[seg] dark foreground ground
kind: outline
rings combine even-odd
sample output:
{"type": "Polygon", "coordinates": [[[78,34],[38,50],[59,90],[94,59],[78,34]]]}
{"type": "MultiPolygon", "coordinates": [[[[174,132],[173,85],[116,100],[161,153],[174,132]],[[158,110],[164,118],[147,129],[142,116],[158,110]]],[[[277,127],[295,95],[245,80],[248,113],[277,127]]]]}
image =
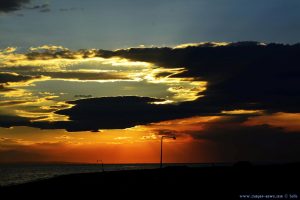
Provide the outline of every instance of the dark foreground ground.
{"type": "Polygon", "coordinates": [[[241,163],[231,167],[216,167],[198,168],[176,167],[169,167],[163,169],[109,172],[67,175],[20,185],[5,187],[0,188],[0,199],[14,199],[14,197],[19,197],[19,199],[55,199],[60,199],[65,196],[69,199],[76,197],[83,197],[83,199],[102,199],[112,197],[120,197],[120,199],[125,199],[125,197],[141,199],[160,199],[164,197],[180,199],[276,199],[300,199],[300,178],[299,174],[300,164],[273,165],[263,166],[252,166],[246,163],[241,163]]]}

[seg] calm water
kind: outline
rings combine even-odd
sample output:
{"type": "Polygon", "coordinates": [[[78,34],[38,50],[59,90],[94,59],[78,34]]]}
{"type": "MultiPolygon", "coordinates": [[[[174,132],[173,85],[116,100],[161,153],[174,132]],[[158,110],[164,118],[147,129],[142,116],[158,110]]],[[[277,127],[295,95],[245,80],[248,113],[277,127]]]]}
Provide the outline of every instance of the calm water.
{"type": "MultiPolygon", "coordinates": [[[[68,174],[81,173],[98,172],[102,172],[102,166],[98,164],[2,164],[0,167],[0,186],[10,185],[24,183],[36,180],[50,178],[56,176],[68,174]]],[[[132,170],[143,169],[154,169],[159,167],[159,164],[119,164],[117,165],[104,165],[104,170],[107,171],[132,170]]],[[[168,164],[171,165],[186,165],[192,167],[201,167],[209,165],[207,164],[168,164]]]]}

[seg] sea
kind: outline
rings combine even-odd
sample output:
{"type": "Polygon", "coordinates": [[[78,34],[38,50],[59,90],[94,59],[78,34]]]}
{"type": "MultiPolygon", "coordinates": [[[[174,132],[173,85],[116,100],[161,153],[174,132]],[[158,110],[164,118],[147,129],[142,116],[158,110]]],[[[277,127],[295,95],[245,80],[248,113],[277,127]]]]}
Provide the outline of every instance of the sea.
{"type": "MultiPolygon", "coordinates": [[[[87,173],[109,171],[134,170],[150,169],[154,169],[159,168],[159,164],[103,164],[105,165],[99,164],[0,164],[0,186],[4,186],[15,185],[39,180],[43,179],[47,179],[58,176],[62,175],[83,173],[87,173]]],[[[211,166],[211,164],[164,164],[164,167],[169,166],[179,166],[200,167],[211,166]]]]}

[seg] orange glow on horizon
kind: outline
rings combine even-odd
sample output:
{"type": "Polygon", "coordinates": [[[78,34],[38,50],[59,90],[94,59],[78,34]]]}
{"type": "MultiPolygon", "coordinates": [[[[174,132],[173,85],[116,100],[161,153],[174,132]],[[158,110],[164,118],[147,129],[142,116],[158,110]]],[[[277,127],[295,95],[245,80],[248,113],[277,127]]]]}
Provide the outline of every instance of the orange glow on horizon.
{"type": "MultiPolygon", "coordinates": [[[[176,134],[178,140],[164,140],[164,162],[173,163],[184,163],[213,162],[220,161],[217,153],[218,149],[214,141],[200,139],[196,139],[190,134],[200,134],[205,131],[207,123],[211,125],[227,117],[225,116],[199,116],[189,118],[172,120],[124,129],[114,130],[103,130],[97,133],[89,132],[83,132],[71,133],[64,130],[43,130],[27,127],[16,127],[8,129],[0,128],[1,135],[0,140],[0,162],[21,162],[25,161],[42,162],[60,161],[65,162],[96,163],[96,161],[101,159],[105,163],[158,163],[160,158],[160,134],[176,134]],[[9,156],[11,151],[15,152],[13,156],[9,156]]],[[[248,120],[240,125],[251,126],[266,124],[277,127],[282,127],[287,131],[293,131],[300,130],[299,113],[276,113],[272,115],[251,117],[248,120]]]]}
{"type": "MultiPolygon", "coordinates": [[[[157,131],[161,129],[167,129],[180,131],[190,130],[202,129],[197,123],[208,121],[214,119],[214,117],[194,117],[186,119],[167,121],[144,126],[137,126],[132,128],[117,130],[103,130],[98,133],[87,132],[69,133],[63,130],[42,130],[26,127],[17,127],[9,129],[3,129],[2,134],[2,138],[0,141],[0,151],[9,151],[11,147],[18,151],[25,151],[30,154],[44,155],[42,157],[34,156],[31,158],[35,161],[54,161],[94,163],[100,159],[107,163],[158,163],[160,158],[160,137],[157,131]]],[[[181,133],[176,140],[164,140],[164,161],[170,163],[201,162],[206,161],[203,159],[209,159],[203,147],[200,154],[196,149],[205,146],[202,141],[195,140],[190,136],[181,133]]],[[[23,157],[14,156],[15,161],[22,161],[23,157]]]]}

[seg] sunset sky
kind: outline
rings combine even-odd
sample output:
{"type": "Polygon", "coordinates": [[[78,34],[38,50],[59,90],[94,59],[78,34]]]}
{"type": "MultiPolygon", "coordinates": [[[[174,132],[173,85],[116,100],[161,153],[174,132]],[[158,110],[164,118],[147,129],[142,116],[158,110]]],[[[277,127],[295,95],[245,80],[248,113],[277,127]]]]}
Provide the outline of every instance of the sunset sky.
{"type": "Polygon", "coordinates": [[[176,135],[177,140],[164,140],[164,162],[190,163],[203,162],[235,162],[240,160],[261,161],[299,161],[300,147],[300,46],[299,42],[300,28],[300,2],[296,0],[251,0],[214,0],[85,0],[0,0],[0,163],[11,162],[82,162],[93,163],[100,159],[105,163],[158,163],[160,158],[160,138],[164,135],[176,135]]]}

